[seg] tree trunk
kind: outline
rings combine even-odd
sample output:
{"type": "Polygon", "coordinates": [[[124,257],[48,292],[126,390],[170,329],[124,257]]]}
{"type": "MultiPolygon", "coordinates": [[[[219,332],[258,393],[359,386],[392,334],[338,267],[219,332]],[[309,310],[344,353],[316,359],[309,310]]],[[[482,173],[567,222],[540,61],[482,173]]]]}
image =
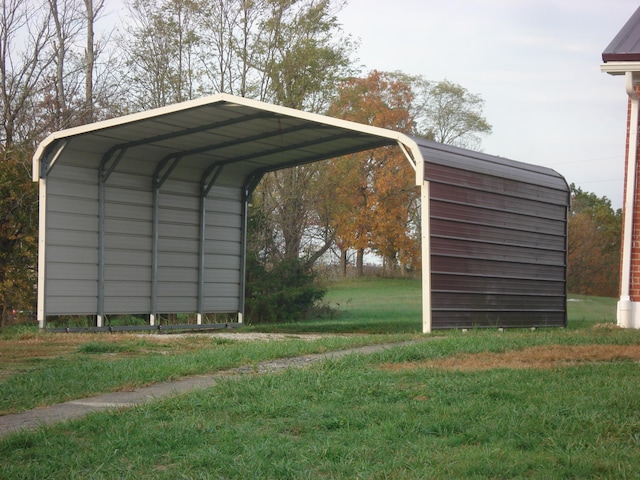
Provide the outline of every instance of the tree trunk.
{"type": "Polygon", "coordinates": [[[55,51],[56,73],[55,82],[56,87],[55,110],[55,120],[54,129],[60,129],[67,126],[65,117],[67,113],[66,106],[64,78],[64,64],[67,46],[58,8],[58,4],[57,0],[49,0],[52,18],[55,26],[56,40],[54,49],[55,51]]]}
{"type": "Polygon", "coordinates": [[[347,256],[347,249],[343,249],[345,250],[341,250],[340,264],[341,270],[341,276],[344,278],[348,277],[347,276],[347,267],[348,263],[347,256]]]}
{"type": "Polygon", "coordinates": [[[357,253],[356,268],[356,276],[360,277],[364,276],[364,249],[358,249],[357,253]]]}
{"type": "Polygon", "coordinates": [[[387,255],[384,259],[384,263],[385,267],[386,275],[387,276],[391,278],[395,277],[396,273],[397,262],[396,261],[395,255],[387,255]]]}
{"type": "Polygon", "coordinates": [[[93,6],[93,0],[84,0],[86,9],[87,23],[87,42],[85,54],[86,69],[85,74],[85,106],[84,119],[85,123],[90,123],[94,121],[93,102],[93,75],[95,58],[94,41],[94,28],[95,18],[93,6]]]}

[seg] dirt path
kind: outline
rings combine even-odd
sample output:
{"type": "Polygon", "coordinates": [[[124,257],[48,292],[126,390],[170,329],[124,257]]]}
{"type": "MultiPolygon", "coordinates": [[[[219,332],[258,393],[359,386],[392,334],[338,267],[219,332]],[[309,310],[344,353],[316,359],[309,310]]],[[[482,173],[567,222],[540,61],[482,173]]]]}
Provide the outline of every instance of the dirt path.
{"type": "Polygon", "coordinates": [[[397,371],[408,369],[433,368],[448,370],[479,371],[499,368],[520,369],[545,369],[582,364],[588,362],[607,362],[625,360],[640,362],[640,345],[546,345],[498,353],[485,352],[473,354],[460,354],[445,358],[420,362],[404,362],[383,364],[379,367],[386,370],[397,371]]]}
{"type": "MultiPolygon", "coordinates": [[[[288,368],[300,368],[327,359],[335,359],[354,354],[369,354],[396,347],[403,346],[418,342],[414,341],[351,348],[343,350],[272,360],[249,366],[244,366],[207,375],[193,376],[170,382],[161,383],[127,392],[112,392],[88,398],[74,400],[15,414],[0,416],[0,439],[12,433],[20,430],[37,428],[41,426],[83,417],[91,412],[127,408],[172,395],[183,393],[199,388],[206,388],[214,386],[221,380],[248,374],[276,372],[288,368]]],[[[263,340],[277,339],[264,337],[263,340]]],[[[231,334],[238,340],[237,334],[231,334]]],[[[265,334],[273,337],[274,334],[265,334]]]]}

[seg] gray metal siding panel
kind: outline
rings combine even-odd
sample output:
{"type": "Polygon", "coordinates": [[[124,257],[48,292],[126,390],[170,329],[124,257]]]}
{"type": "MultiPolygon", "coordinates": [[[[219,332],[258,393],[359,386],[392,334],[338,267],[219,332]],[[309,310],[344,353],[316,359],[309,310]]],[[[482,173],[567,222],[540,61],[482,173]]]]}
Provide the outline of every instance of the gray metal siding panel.
{"type": "Polygon", "coordinates": [[[209,297],[205,299],[204,307],[206,312],[234,313],[240,311],[240,307],[238,298],[234,295],[233,296],[219,297],[209,297]]]}
{"type": "MultiPolygon", "coordinates": [[[[116,301],[112,302],[109,306],[108,312],[104,312],[108,315],[123,315],[134,314],[145,315],[149,313],[150,309],[150,299],[147,297],[118,297],[116,301]]],[[[105,299],[106,304],[107,299],[105,299]]]]}
{"type": "MultiPolygon", "coordinates": [[[[72,212],[63,213],[59,212],[48,212],[47,219],[50,229],[57,230],[61,232],[86,232],[94,233],[97,239],[97,232],[98,220],[97,215],[87,215],[75,214],[72,212]]],[[[67,244],[65,239],[61,239],[62,245],[67,244]]],[[[69,233],[69,237],[74,234],[69,233]]]]}
{"type": "MultiPolygon", "coordinates": [[[[50,174],[47,181],[46,217],[48,229],[45,236],[46,242],[46,310],[48,315],[83,314],[95,312],[97,304],[97,229],[98,225],[97,176],[95,170],[71,165],[58,165],[50,174]]],[[[79,154],[74,157],[78,164],[84,164],[87,154],[79,154]]]]}
{"type": "Polygon", "coordinates": [[[77,279],[67,280],[56,279],[56,281],[49,283],[50,294],[53,296],[67,297],[71,296],[76,297],[95,297],[96,293],[97,281],[89,281],[77,279]]]}
{"type": "Polygon", "coordinates": [[[240,287],[242,245],[241,241],[242,217],[243,212],[242,203],[242,193],[240,188],[230,188],[217,185],[212,188],[207,199],[205,241],[205,253],[204,288],[203,309],[208,312],[237,312],[241,310],[240,300],[241,296],[240,287]]]}
{"type": "Polygon", "coordinates": [[[159,198],[158,283],[158,311],[163,313],[197,312],[198,298],[199,241],[200,233],[200,203],[197,184],[183,182],[170,178],[161,188],[159,198]]]}
{"type": "Polygon", "coordinates": [[[194,277],[197,278],[197,271],[199,263],[198,257],[196,253],[161,252],[160,252],[159,255],[158,266],[159,270],[165,270],[169,273],[173,272],[172,268],[176,267],[189,270],[194,277]]]}
{"type": "MultiPolygon", "coordinates": [[[[104,227],[105,255],[105,265],[104,302],[105,314],[119,314],[123,313],[140,314],[149,313],[151,286],[150,277],[151,273],[152,197],[149,178],[138,174],[126,174],[116,169],[109,177],[105,187],[105,222],[104,227]],[[134,275],[131,270],[137,270],[134,275]]],[[[126,155],[118,167],[128,163],[126,155]]],[[[140,165],[139,170],[145,169],[140,165]]]]}
{"type": "Polygon", "coordinates": [[[112,279],[123,279],[135,282],[149,282],[150,278],[150,273],[149,269],[143,268],[133,265],[105,265],[105,277],[112,279]]]}
{"type": "Polygon", "coordinates": [[[95,231],[87,230],[84,231],[80,230],[65,230],[58,228],[48,230],[47,241],[49,245],[67,246],[76,247],[84,247],[97,245],[97,234],[95,231]],[[74,232],[71,235],[70,232],[74,232]]]}
{"type": "Polygon", "coordinates": [[[197,312],[197,299],[189,297],[170,296],[166,296],[158,298],[158,313],[182,313],[197,312]]]}
{"type": "MultiPolygon", "coordinates": [[[[123,167],[109,178],[106,191],[107,198],[105,228],[106,259],[105,276],[105,311],[110,314],[126,311],[133,313],[151,313],[152,222],[153,200],[150,177],[138,174],[150,169],[144,166],[125,167],[123,161],[123,167]],[[137,269],[136,275],[131,276],[130,267],[137,269]]],[[[199,220],[199,200],[190,196],[184,196],[168,193],[161,189],[159,195],[158,282],[158,313],[194,312],[197,307],[197,284],[199,220]]],[[[192,194],[197,191],[197,187],[183,182],[169,182],[165,184],[172,190],[192,194]]]]}
{"type": "Polygon", "coordinates": [[[186,223],[180,224],[161,222],[159,226],[160,235],[160,239],[167,238],[167,237],[176,239],[186,239],[199,238],[199,234],[200,228],[198,224],[190,224],[186,223]]]}
{"type": "Polygon", "coordinates": [[[71,295],[67,296],[58,296],[47,294],[46,304],[47,306],[47,315],[83,315],[95,313],[97,309],[97,296],[89,297],[80,297],[71,295]]]}
{"type": "Polygon", "coordinates": [[[238,250],[240,239],[238,235],[237,241],[234,237],[228,240],[229,236],[225,235],[225,240],[215,239],[209,237],[209,239],[205,244],[205,253],[208,255],[214,254],[217,255],[239,255],[239,248],[238,250]]]}
{"type": "MultiPolygon", "coordinates": [[[[193,291],[197,291],[197,282],[182,282],[175,281],[171,282],[158,282],[158,295],[160,299],[176,296],[194,299],[193,291]]],[[[161,311],[165,311],[162,308],[161,311]]]]}
{"type": "Polygon", "coordinates": [[[211,300],[222,298],[232,298],[237,296],[239,292],[239,284],[229,283],[223,282],[205,282],[205,291],[209,293],[209,295],[205,297],[211,300]]]}
{"type": "Polygon", "coordinates": [[[152,231],[152,224],[150,220],[146,221],[134,219],[114,218],[105,218],[105,238],[111,235],[120,235],[130,237],[141,236],[150,238],[152,231]]]}
{"type": "Polygon", "coordinates": [[[90,264],[97,265],[98,257],[98,252],[97,248],[89,247],[64,246],[56,245],[49,245],[48,252],[48,257],[47,261],[50,263],[59,263],[66,264],[68,268],[72,269],[76,265],[90,264]]]}
{"type": "MultiPolygon", "coordinates": [[[[141,297],[148,299],[151,294],[151,283],[148,281],[135,281],[118,279],[105,282],[105,302],[116,302],[125,297],[141,297]]],[[[112,306],[112,310],[116,308],[112,306]]]]}
{"type": "MultiPolygon", "coordinates": [[[[49,262],[47,266],[46,275],[48,281],[52,281],[51,284],[61,280],[95,281],[96,282],[98,269],[96,264],[92,263],[86,264],[74,264],[72,269],[70,268],[68,263],[53,262],[49,262]]],[[[95,295],[95,290],[92,294],[95,295]]]]}
{"type": "Polygon", "coordinates": [[[218,270],[220,269],[225,270],[240,270],[240,255],[236,256],[228,255],[208,255],[205,259],[205,266],[207,269],[218,270]]]}
{"type": "MultiPolygon", "coordinates": [[[[97,303],[98,223],[97,174],[95,170],[68,165],[59,165],[48,178],[47,289],[47,315],[96,313],[97,303]]],[[[116,171],[109,177],[105,190],[105,313],[149,313],[151,289],[152,194],[148,177],[116,171]]],[[[197,310],[199,231],[199,203],[197,184],[167,181],[166,186],[170,193],[160,192],[159,257],[159,310],[165,314],[197,310]]],[[[217,196],[208,201],[207,221],[214,223],[205,231],[212,236],[206,241],[205,305],[227,311],[230,305],[238,306],[241,207],[234,203],[241,197],[238,189],[213,188],[211,193],[217,196]],[[223,284],[228,278],[235,283],[230,288],[223,284]]],[[[70,163],[83,164],[83,160],[78,157],[70,163]]],[[[147,167],[132,169],[138,173],[147,167]]]]}

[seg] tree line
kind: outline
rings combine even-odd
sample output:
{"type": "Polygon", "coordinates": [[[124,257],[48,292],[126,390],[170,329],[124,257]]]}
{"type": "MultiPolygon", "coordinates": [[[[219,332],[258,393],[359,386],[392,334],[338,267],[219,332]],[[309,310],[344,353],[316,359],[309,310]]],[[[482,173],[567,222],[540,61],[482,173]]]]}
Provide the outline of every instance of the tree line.
{"type": "Polygon", "coordinates": [[[606,197],[599,197],[593,193],[584,191],[572,183],[570,187],[571,195],[571,203],[568,222],[568,257],[567,288],[570,293],[601,296],[616,297],[619,292],[622,220],[622,209],[614,210],[610,200],[606,197]]]}
{"type": "MultiPolygon", "coordinates": [[[[479,149],[482,136],[492,131],[483,114],[484,99],[450,80],[434,81],[400,72],[364,71],[357,63],[358,44],[341,26],[336,15],[345,4],[342,0],[127,0],[121,22],[114,25],[107,0],[3,0],[0,16],[0,105],[3,113],[0,134],[0,322],[6,320],[11,309],[33,309],[37,245],[37,186],[30,181],[30,159],[39,141],[53,131],[220,92],[242,96],[391,129],[473,149],[479,149]]],[[[282,262],[297,262],[297,268],[308,272],[319,259],[333,253],[344,273],[350,261],[361,274],[366,251],[381,256],[387,274],[407,273],[419,269],[419,197],[408,162],[396,149],[383,149],[276,172],[265,177],[254,193],[249,222],[250,229],[249,248],[251,260],[267,271],[282,262]]]]}

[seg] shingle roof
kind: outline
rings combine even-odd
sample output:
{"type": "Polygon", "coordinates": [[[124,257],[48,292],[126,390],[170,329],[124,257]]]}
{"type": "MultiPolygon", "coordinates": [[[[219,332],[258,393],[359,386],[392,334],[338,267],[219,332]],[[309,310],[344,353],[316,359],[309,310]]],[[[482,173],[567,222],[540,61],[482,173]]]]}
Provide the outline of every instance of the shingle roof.
{"type": "Polygon", "coordinates": [[[638,8],[602,53],[602,58],[605,63],[609,62],[630,61],[628,62],[640,61],[640,8],[638,8]]]}

